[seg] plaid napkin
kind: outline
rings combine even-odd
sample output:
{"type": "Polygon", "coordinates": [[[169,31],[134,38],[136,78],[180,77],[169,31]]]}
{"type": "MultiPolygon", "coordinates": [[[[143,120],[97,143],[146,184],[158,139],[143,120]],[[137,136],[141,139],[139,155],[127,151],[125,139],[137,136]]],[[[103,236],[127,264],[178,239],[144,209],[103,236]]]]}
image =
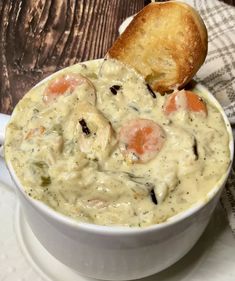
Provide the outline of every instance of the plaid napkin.
{"type": "MultiPolygon", "coordinates": [[[[217,0],[212,1],[204,0],[180,0],[194,7],[199,13],[205,22],[208,32],[208,52],[206,60],[194,79],[206,86],[222,105],[231,123],[235,125],[235,8],[217,0]]],[[[233,168],[221,198],[221,203],[227,215],[232,231],[235,237],[235,162],[234,160],[233,168]]],[[[118,30],[121,34],[132,19],[129,17],[118,30]]],[[[146,4],[157,1],[151,0],[153,1],[145,1],[146,4]]],[[[233,130],[235,137],[235,126],[233,130]]]]}
{"type": "Polygon", "coordinates": [[[204,84],[223,106],[228,117],[231,123],[235,125],[235,8],[222,2],[216,0],[212,1],[204,0],[185,0],[185,2],[196,8],[199,12],[205,23],[208,31],[208,54],[205,62],[197,74],[196,80],[204,84]]]}

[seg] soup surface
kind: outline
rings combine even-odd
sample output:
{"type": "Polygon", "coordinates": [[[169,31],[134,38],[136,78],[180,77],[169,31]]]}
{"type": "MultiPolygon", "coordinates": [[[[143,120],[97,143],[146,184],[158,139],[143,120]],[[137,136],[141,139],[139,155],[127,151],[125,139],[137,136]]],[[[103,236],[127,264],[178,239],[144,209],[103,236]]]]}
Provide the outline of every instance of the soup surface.
{"type": "Polygon", "coordinates": [[[7,129],[5,148],[6,160],[10,161],[27,194],[34,199],[41,200],[54,209],[80,221],[103,225],[115,225],[144,227],[162,222],[200,201],[207,200],[207,195],[226,171],[230,162],[227,129],[219,110],[209,102],[203,94],[183,90],[162,96],[151,89],[139,75],[119,62],[111,60],[100,60],[75,65],[66,69],[32,89],[17,105],[7,129]]]}

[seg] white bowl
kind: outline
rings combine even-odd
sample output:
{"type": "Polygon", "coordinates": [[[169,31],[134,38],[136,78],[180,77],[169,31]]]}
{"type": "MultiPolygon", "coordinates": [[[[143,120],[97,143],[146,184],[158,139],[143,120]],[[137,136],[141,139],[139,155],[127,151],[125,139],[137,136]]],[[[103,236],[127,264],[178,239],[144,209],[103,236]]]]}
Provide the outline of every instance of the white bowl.
{"type": "MultiPolygon", "coordinates": [[[[218,201],[224,185],[230,172],[231,164],[226,171],[217,184],[210,192],[203,202],[198,203],[194,205],[189,209],[171,218],[166,222],[145,228],[136,228],[114,227],[102,226],[78,222],[55,211],[43,203],[33,199],[26,195],[24,189],[16,175],[11,163],[6,159],[7,165],[12,178],[16,186],[16,191],[22,207],[32,231],[44,247],[55,257],[63,263],[82,274],[98,279],[113,280],[128,280],[141,278],[161,271],[173,264],[186,254],[195,244],[205,229],[211,217],[213,211],[218,201]]],[[[220,111],[226,124],[230,140],[229,145],[231,163],[233,159],[233,137],[231,127],[227,118],[222,108],[213,96],[202,85],[197,85],[196,90],[204,93],[207,97],[220,111]]],[[[47,78],[40,83],[46,82],[47,78]]]]}

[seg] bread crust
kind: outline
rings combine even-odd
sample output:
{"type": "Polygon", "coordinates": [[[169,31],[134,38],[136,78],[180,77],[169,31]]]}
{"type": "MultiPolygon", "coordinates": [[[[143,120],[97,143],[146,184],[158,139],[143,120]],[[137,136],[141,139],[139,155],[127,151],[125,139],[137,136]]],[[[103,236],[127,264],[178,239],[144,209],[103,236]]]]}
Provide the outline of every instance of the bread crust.
{"type": "Polygon", "coordinates": [[[205,60],[207,53],[207,47],[208,43],[207,32],[205,25],[199,14],[190,6],[184,3],[172,1],[161,3],[152,3],[148,5],[136,15],[124,32],[114,43],[108,52],[108,56],[119,60],[131,66],[144,77],[147,83],[155,90],[161,93],[167,92],[177,88],[181,88],[191,80],[205,60]]]}

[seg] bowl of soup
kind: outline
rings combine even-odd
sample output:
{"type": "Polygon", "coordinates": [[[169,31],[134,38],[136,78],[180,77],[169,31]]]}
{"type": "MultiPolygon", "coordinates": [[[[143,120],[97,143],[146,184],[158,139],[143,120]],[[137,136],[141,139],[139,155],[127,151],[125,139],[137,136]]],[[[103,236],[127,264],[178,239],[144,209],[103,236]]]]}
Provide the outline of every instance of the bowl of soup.
{"type": "Polygon", "coordinates": [[[6,163],[17,188],[17,192],[23,211],[32,230],[43,246],[60,261],[82,274],[93,278],[111,280],[128,280],[140,278],[156,273],[170,266],[186,254],[194,245],[206,227],[216,205],[229,173],[233,156],[233,139],[230,124],[221,107],[213,96],[203,86],[197,85],[191,90],[175,90],[170,94],[161,95],[153,91],[140,75],[125,65],[115,60],[102,59],[81,63],[61,70],[41,82],[28,92],[15,108],[7,127],[4,147],[6,163]]]}

